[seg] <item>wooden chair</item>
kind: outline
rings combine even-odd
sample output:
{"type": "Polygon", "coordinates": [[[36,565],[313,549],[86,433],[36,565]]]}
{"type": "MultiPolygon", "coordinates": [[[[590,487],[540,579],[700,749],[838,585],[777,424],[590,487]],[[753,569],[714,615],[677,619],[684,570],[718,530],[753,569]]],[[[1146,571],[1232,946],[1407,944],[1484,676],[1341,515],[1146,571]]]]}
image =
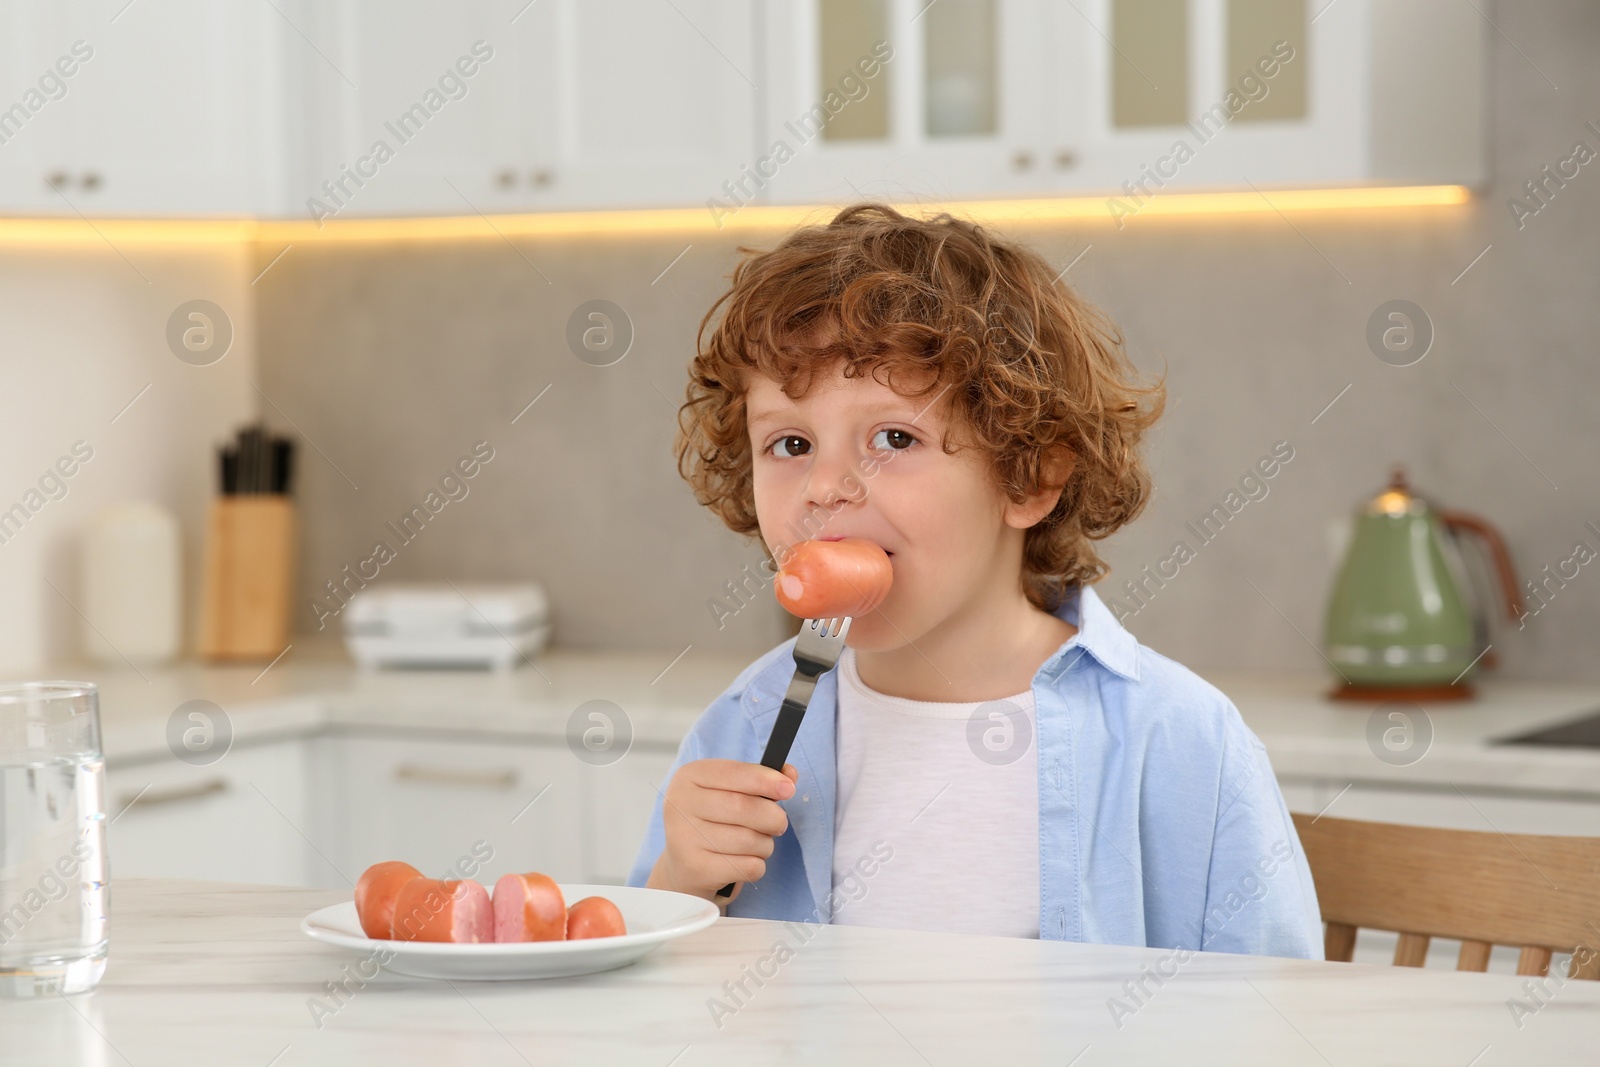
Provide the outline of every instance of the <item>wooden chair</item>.
{"type": "Polygon", "coordinates": [[[1463,831],[1292,814],[1310,865],[1325,926],[1325,953],[1327,960],[1350,962],[1358,927],[1399,932],[1394,965],[1423,967],[1431,937],[1461,940],[1457,971],[1486,971],[1493,944],[1521,947],[1518,975],[1545,976],[1554,951],[1575,952],[1567,977],[1600,979],[1600,838],[1463,831]]]}

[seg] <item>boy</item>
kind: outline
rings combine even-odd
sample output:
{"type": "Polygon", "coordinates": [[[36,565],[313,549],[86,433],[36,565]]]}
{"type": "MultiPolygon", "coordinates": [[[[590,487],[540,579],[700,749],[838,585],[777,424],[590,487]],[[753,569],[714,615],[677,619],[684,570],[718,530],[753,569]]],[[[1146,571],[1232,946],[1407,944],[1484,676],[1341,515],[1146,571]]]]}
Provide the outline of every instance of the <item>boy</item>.
{"type": "Polygon", "coordinates": [[[780,565],[798,540],[867,537],[890,553],[894,584],[879,608],[854,620],[837,668],[822,675],[782,774],[758,764],[794,666],[792,638],[755,661],[701,716],[682,743],[628,881],[716,901],[726,915],[1289,956],[1323,959],[1320,916],[1308,867],[1263,747],[1223,694],[1180,665],[1137,643],[1089,587],[1107,570],[1091,545],[1136,517],[1151,490],[1138,445],[1164,406],[1164,385],[1134,386],[1116,328],[1072,293],[1039,256],[947,215],[919,221],[879,204],[858,204],[743,261],[702,325],[676,447],[680,472],[732,530],[759,535],[780,565]],[[727,304],[707,344],[706,325],[727,304]]]}

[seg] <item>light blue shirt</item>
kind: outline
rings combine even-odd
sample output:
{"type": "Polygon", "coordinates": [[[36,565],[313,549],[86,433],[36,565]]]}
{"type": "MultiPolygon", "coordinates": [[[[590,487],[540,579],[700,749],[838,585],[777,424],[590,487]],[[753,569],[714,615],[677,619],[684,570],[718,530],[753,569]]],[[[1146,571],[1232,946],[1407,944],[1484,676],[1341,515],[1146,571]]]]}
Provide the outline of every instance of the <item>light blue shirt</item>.
{"type": "MultiPolygon", "coordinates": [[[[1323,959],[1322,926],[1311,873],[1263,745],[1223,693],[1178,663],[1140,644],[1090,587],[1071,591],[1055,614],[1079,629],[1040,667],[1031,684],[1035,700],[1039,811],[1040,937],[1046,939],[1323,959]]],[[[799,771],[796,794],[782,804],[789,818],[759,881],[745,885],[726,913],[731,916],[827,923],[847,895],[833,889],[837,669],[822,674],[788,759],[799,771]]],[[[794,668],[792,637],[748,666],[698,719],[681,744],[671,773],[684,763],[709,757],[759,762],[794,668]]],[[[662,796],[658,794],[648,829],[627,884],[643,886],[663,848],[662,796]]]]}

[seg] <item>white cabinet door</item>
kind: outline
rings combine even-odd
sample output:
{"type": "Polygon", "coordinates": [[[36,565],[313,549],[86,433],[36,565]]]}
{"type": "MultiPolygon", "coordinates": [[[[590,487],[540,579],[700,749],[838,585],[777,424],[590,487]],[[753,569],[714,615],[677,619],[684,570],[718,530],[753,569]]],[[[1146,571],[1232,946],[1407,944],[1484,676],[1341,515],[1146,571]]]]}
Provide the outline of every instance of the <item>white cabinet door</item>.
{"type": "Polygon", "coordinates": [[[44,202],[46,209],[63,215],[244,215],[274,208],[280,187],[282,94],[278,63],[281,23],[269,4],[216,4],[207,0],[96,0],[77,4],[21,5],[42,13],[27,16],[32,48],[20,70],[33,79],[43,72],[45,59],[70,54],[78,40],[87,54],[60,99],[45,106],[30,124],[58,126],[59,138],[45,171],[58,178],[59,192],[44,202]]]}
{"type": "Polygon", "coordinates": [[[761,120],[761,167],[737,194],[753,189],[759,199],[782,203],[837,202],[869,197],[942,200],[1029,192],[1045,185],[1039,153],[1042,114],[1040,90],[1044,64],[1056,59],[1039,34],[1041,18],[1036,0],[792,0],[780,0],[769,6],[762,54],[767,103],[761,120]]]}
{"type": "Polygon", "coordinates": [[[360,733],[327,739],[339,749],[338,772],[330,794],[346,833],[341,858],[346,876],[353,880],[373,862],[403,859],[434,878],[456,869],[454,877],[473,876],[489,887],[500,874],[536,870],[561,881],[583,882],[586,873],[580,841],[583,803],[580,761],[565,747],[510,742],[422,738],[360,733]]]}
{"type": "Polygon", "coordinates": [[[448,5],[424,0],[339,0],[300,8],[307,40],[290,42],[290,66],[298,89],[291,105],[307,148],[290,181],[291,217],[318,219],[381,215],[498,213],[530,207],[532,128],[554,107],[550,99],[519,95],[527,66],[539,58],[553,20],[541,2],[521,14],[502,0],[456,0],[448,5]]]}
{"type": "Polygon", "coordinates": [[[0,212],[71,213],[67,203],[54,191],[50,178],[64,183],[65,131],[64,100],[80,91],[93,64],[94,50],[87,41],[77,44],[58,27],[55,8],[26,4],[0,5],[0,69],[8,73],[0,96],[0,212]],[[83,57],[90,57],[87,69],[83,57]]]}
{"type": "Polygon", "coordinates": [[[289,885],[327,885],[332,874],[309,842],[318,836],[307,801],[305,741],[295,740],[235,747],[210,766],[192,766],[174,759],[112,766],[107,770],[108,848],[112,876],[184,878],[289,885]]]}
{"type": "Polygon", "coordinates": [[[676,757],[676,748],[659,749],[635,747],[614,764],[586,768],[584,779],[585,797],[584,854],[589,880],[597,883],[624,884],[646,833],[659,790],[665,792],[667,776],[676,757]]]}
{"type": "Polygon", "coordinates": [[[544,209],[699,205],[754,159],[756,80],[753,6],[738,0],[688,0],[643,5],[631,0],[466,0],[446,6],[419,0],[341,0],[307,11],[308,35],[322,47],[301,50],[294,67],[309,88],[296,108],[305,114],[313,151],[292,184],[295,214],[319,218],[396,214],[487,214],[544,209]]]}
{"type": "Polygon", "coordinates": [[[524,71],[530,81],[520,113],[534,117],[553,93],[555,124],[536,130],[533,165],[550,173],[549,193],[554,205],[583,208],[703,205],[755,162],[757,100],[762,77],[757,58],[757,6],[742,0],[679,0],[649,4],[632,0],[540,0],[549,21],[538,24],[543,46],[524,71]]]}

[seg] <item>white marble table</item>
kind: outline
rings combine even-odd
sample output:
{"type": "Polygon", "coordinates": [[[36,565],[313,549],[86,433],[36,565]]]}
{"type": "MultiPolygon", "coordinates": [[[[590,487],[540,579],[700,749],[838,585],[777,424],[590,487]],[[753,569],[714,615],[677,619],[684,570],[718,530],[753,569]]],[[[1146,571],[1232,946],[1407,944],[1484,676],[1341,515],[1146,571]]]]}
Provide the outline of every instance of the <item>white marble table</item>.
{"type": "Polygon", "coordinates": [[[1522,978],[1209,954],[1178,962],[1163,950],[728,919],[616,971],[575,979],[504,983],[438,983],[382,973],[354,991],[319,1028],[308,1005],[360,958],[308,940],[297,929],[303,915],[344,897],[337,891],[127,878],[113,886],[112,953],[105,979],[92,994],[0,1003],[0,1061],[10,1067],[81,1064],[180,1067],[184,1065],[453,1065],[638,1064],[659,1067],[716,1064],[1074,1064],[1444,1065],[1448,1067],[1594,1062],[1600,1045],[1600,982],[1552,982],[1537,1012],[1516,1021],[1507,1001],[1527,996],[1522,978]],[[1149,995],[1117,1024],[1107,1002],[1141,979],[1149,995]],[[743,979],[751,993],[735,1000],[723,986],[743,979]],[[734,1009],[717,1023],[711,1008],[717,999],[734,1009]],[[1173,975],[1160,981],[1143,976],[1146,968],[1173,975]]]}

